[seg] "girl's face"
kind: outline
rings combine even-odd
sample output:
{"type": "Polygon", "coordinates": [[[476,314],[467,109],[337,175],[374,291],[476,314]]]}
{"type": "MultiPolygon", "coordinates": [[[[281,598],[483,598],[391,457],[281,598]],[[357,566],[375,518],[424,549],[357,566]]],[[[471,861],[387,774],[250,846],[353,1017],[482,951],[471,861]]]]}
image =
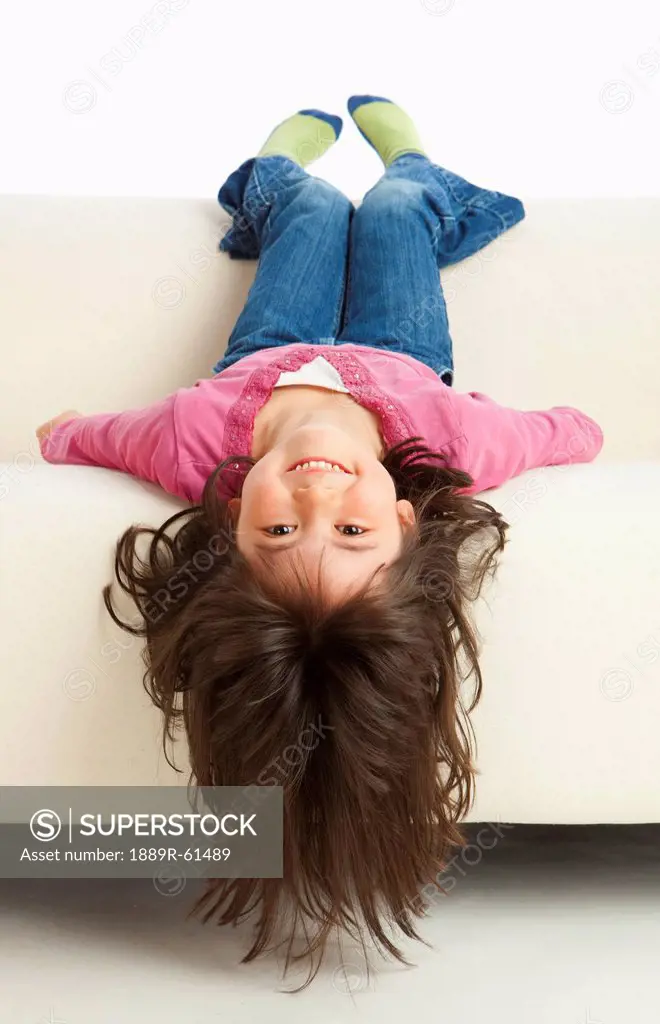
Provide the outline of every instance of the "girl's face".
{"type": "Polygon", "coordinates": [[[239,550],[249,562],[268,566],[268,570],[278,577],[294,564],[303,569],[312,583],[322,572],[323,584],[330,598],[340,599],[367,581],[378,569],[391,563],[399,554],[404,533],[416,522],[412,506],[408,501],[397,500],[393,480],[370,448],[333,424],[300,427],[262,457],[247,474],[240,499],[233,499],[229,504],[236,523],[236,539],[239,550]]]}

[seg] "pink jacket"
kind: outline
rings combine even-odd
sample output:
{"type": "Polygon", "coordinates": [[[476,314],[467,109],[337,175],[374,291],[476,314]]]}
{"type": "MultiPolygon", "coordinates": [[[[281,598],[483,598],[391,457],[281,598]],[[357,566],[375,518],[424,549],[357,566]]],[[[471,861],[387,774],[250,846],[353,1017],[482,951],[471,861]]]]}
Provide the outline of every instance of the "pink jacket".
{"type": "Polygon", "coordinates": [[[227,457],[249,455],[255,415],[268,399],[281,372],[294,370],[321,354],[336,368],[354,400],[380,417],[383,440],[388,447],[413,436],[422,436],[430,448],[447,454],[450,466],[466,471],[474,480],[471,494],[491,488],[528,469],[547,465],[592,461],[602,448],[603,434],[596,422],[574,408],[558,406],[546,411],[520,411],[502,406],[477,391],[461,394],[443,384],[431,369],[414,359],[401,354],[349,344],[334,346],[298,344],[264,350],[246,357],[215,376],[198,382],[144,408],[75,418],[58,425],[41,444],[42,455],[48,462],[100,466],[119,470],[157,484],[170,493],[198,504],[205,482],[217,464],[227,457]]]}

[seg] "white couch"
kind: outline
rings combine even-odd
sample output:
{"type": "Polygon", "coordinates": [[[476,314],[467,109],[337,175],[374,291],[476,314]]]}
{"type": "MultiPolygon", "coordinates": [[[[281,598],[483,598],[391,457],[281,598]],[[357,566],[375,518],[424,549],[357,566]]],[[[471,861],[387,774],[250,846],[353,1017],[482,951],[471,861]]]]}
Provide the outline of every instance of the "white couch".
{"type": "MultiPolygon", "coordinates": [[[[575,404],[601,422],[607,438],[595,464],[533,471],[486,495],[513,523],[498,579],[475,610],[483,640],[484,697],[474,714],[480,775],[471,820],[574,823],[660,821],[660,542],[657,529],[660,498],[660,316],[660,200],[528,201],[526,220],[475,257],[442,271],[456,354],[458,390],[483,390],[500,401],[526,409],[575,404]]],[[[101,588],[111,580],[115,539],[133,521],[156,525],[184,505],[151,486],[109,470],[47,465],[39,457],[34,427],[67,407],[90,413],[140,406],[209,374],[244,300],[255,268],[216,252],[227,217],[213,201],[91,198],[3,197],[0,201],[3,401],[0,405],[0,627],[2,635],[3,697],[0,719],[0,784],[134,784],[186,782],[169,769],[160,750],[160,719],[142,691],[140,643],[114,627],[101,602],[101,588]]],[[[177,757],[186,769],[185,748],[179,743],[177,757]]]]}

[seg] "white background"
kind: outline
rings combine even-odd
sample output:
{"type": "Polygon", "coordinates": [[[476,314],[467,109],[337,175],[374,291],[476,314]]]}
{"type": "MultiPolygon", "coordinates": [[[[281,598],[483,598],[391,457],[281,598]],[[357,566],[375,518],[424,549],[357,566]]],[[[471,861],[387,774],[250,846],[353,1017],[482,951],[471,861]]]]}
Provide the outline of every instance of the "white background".
{"type": "MultiPolygon", "coordinates": [[[[2,116],[0,192],[103,195],[214,196],[226,173],[256,150],[272,125],[298,108],[313,106],[344,114],[347,95],[365,91],[394,98],[413,113],[432,158],[478,183],[522,196],[652,196],[660,193],[660,9],[656,0],[601,3],[594,0],[354,0],[249,0],[228,5],[221,0],[115,0],[101,4],[96,0],[18,1],[5,8],[0,54],[2,116]]],[[[354,198],[361,196],[380,171],[380,164],[349,121],[340,143],[317,169],[354,198]]]]}

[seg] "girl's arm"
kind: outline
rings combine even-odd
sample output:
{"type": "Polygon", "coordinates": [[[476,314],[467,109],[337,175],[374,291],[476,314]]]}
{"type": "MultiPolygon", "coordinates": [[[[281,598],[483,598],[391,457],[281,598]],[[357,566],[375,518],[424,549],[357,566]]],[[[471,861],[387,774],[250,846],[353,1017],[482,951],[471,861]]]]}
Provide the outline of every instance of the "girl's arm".
{"type": "Polygon", "coordinates": [[[498,486],[507,480],[529,469],[545,466],[589,462],[597,456],[603,446],[603,432],[594,420],[573,407],[557,406],[545,411],[522,411],[502,406],[481,393],[473,392],[455,396],[459,418],[462,426],[464,447],[461,465],[473,478],[475,483],[470,492],[480,491],[498,486]]]}
{"type": "Polygon", "coordinates": [[[71,419],[81,417],[82,414],[74,410],[68,410],[41,425],[36,429],[36,433],[40,446],[45,442],[52,432],[58,425],[71,419]]]}
{"type": "Polygon", "coordinates": [[[39,427],[37,431],[42,455],[48,462],[95,466],[116,469],[159,485],[172,494],[177,494],[178,456],[174,426],[174,394],[162,400],[144,408],[112,413],[84,416],[72,410],[63,413],[39,427]]]}

